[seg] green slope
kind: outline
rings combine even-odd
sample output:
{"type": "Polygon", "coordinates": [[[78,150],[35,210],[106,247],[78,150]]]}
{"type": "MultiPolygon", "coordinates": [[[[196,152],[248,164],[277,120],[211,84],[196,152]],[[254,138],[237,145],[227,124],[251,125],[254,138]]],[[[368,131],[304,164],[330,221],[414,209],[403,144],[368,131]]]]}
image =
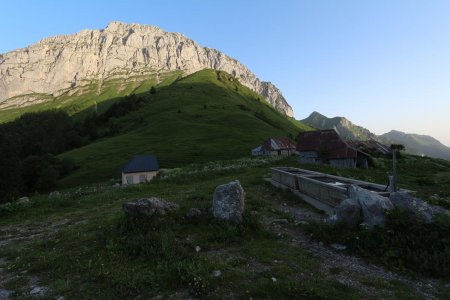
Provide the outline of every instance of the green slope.
{"type": "Polygon", "coordinates": [[[153,86],[157,86],[161,87],[169,85],[175,80],[182,75],[182,71],[173,71],[160,74],[158,84],[156,73],[146,76],[136,76],[125,78],[107,80],[101,83],[97,81],[89,82],[81,86],[73,93],[64,93],[57,97],[46,94],[29,94],[29,96],[43,102],[36,104],[23,107],[0,110],[0,123],[11,121],[26,113],[44,111],[54,109],[63,109],[72,115],[88,109],[97,104],[100,112],[108,107],[113,102],[112,99],[119,99],[132,93],[137,94],[147,92],[153,86]]]}
{"type": "Polygon", "coordinates": [[[77,171],[60,182],[62,186],[72,186],[85,183],[102,181],[119,177],[120,167],[135,154],[153,154],[157,156],[162,168],[171,168],[193,163],[235,158],[249,155],[251,149],[259,145],[263,140],[273,136],[295,136],[299,131],[312,129],[299,122],[285,117],[274,109],[257,94],[238,83],[236,79],[226,73],[209,70],[203,70],[179,80],[168,86],[159,88],[156,94],[150,95],[151,99],[144,107],[118,120],[124,133],[113,137],[101,140],[81,148],[60,155],[73,159],[80,167],[77,171]]]}

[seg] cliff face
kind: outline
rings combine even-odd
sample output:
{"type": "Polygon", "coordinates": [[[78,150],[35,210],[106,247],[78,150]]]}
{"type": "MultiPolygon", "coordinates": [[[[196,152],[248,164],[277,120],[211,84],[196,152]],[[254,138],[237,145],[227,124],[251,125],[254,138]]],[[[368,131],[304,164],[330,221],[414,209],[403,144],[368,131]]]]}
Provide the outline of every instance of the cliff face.
{"type": "Polygon", "coordinates": [[[224,71],[233,75],[243,84],[259,94],[280,112],[289,116],[293,116],[293,111],[280,92],[272,83],[261,81],[246,67],[236,60],[227,56],[216,50],[200,46],[192,40],[178,33],[168,33],[157,27],[144,25],[111,22],[105,30],[85,30],[73,35],[66,35],[47,38],[31,46],[0,55],[0,108],[15,107],[31,105],[44,100],[36,95],[45,94],[56,97],[66,92],[77,89],[94,81],[102,82],[113,78],[129,78],[133,76],[166,72],[176,70],[181,70],[187,75],[206,68],[224,71]]]}

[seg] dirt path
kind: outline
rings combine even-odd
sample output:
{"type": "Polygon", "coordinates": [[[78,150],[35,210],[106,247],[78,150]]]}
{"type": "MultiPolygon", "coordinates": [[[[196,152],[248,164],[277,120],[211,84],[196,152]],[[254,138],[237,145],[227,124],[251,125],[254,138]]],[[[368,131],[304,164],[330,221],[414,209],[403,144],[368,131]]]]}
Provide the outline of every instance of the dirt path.
{"type": "Polygon", "coordinates": [[[290,244],[305,249],[314,256],[321,262],[321,267],[320,271],[328,279],[337,281],[344,285],[358,290],[368,298],[381,299],[394,299],[399,297],[396,293],[396,288],[403,286],[403,290],[415,291],[418,298],[431,299],[437,299],[437,288],[446,289],[450,289],[450,284],[439,282],[438,280],[427,278],[413,279],[389,271],[380,266],[372,264],[360,258],[345,253],[344,245],[333,244],[334,247],[325,245],[321,242],[313,241],[311,237],[301,226],[310,222],[320,220],[326,217],[313,209],[299,204],[299,206],[285,203],[281,198],[274,196],[267,199],[272,205],[274,209],[290,217],[290,220],[267,217],[263,219],[264,224],[272,231],[276,232],[279,236],[283,236],[290,244]]]}

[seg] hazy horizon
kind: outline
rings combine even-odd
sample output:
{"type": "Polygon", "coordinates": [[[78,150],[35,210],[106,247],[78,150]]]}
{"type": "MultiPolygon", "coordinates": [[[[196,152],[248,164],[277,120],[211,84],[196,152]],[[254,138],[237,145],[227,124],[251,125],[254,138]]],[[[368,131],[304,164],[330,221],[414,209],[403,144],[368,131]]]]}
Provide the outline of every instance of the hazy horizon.
{"type": "Polygon", "coordinates": [[[0,24],[4,29],[0,45],[0,54],[25,47],[47,37],[63,34],[73,34],[83,29],[104,29],[110,21],[155,25],[167,31],[182,33],[202,45],[219,50],[243,63],[261,79],[272,82],[279,88],[293,109],[297,119],[304,119],[313,111],[317,111],[329,117],[343,116],[377,134],[383,134],[393,129],[409,133],[430,135],[450,147],[450,85],[450,20],[448,16],[450,2],[446,1],[363,1],[282,1],[226,1],[128,1],[124,10],[123,1],[108,1],[107,5],[90,1],[78,1],[76,5],[68,3],[56,3],[48,0],[36,2],[30,1],[25,4],[9,1],[2,2],[2,10],[8,13],[0,19],[0,24]]]}

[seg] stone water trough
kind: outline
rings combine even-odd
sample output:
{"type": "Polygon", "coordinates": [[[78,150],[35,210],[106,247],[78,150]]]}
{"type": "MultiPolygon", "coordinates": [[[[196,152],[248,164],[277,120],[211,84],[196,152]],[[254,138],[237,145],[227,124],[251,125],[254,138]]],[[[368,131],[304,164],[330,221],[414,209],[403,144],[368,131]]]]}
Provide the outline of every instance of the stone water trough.
{"type": "MultiPolygon", "coordinates": [[[[277,167],[272,169],[270,182],[277,187],[290,190],[299,196],[304,200],[315,207],[326,212],[327,214],[332,215],[336,206],[349,197],[347,189],[351,185],[355,185],[373,192],[385,197],[389,197],[390,192],[383,185],[342,177],[297,168],[287,167],[277,167]]],[[[411,192],[411,191],[400,189],[399,191],[411,192]]]]}

